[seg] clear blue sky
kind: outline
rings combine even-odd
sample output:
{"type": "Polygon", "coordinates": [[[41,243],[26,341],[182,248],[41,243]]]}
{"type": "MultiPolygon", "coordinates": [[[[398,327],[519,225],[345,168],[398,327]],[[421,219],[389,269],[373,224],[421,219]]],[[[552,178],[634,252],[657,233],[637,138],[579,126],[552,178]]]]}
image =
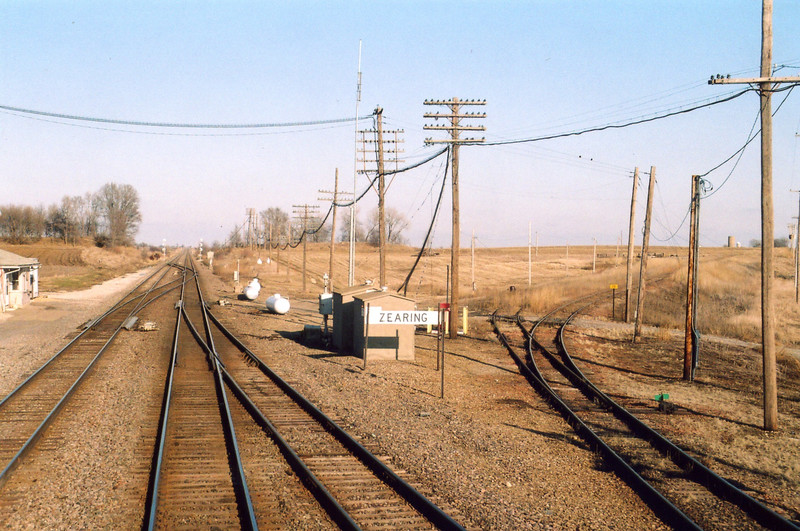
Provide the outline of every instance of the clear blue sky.
{"type": "MultiPolygon", "coordinates": [[[[33,1],[0,3],[0,105],[74,115],[138,121],[224,124],[294,122],[354,116],[358,42],[362,40],[363,95],[359,115],[382,105],[387,127],[405,129],[404,158],[410,165],[436,149],[423,146],[425,98],[486,98],[486,140],[515,139],[592,127],[676,109],[738,90],[735,86],[708,86],[705,81],[714,73],[755,76],[759,71],[761,1],[562,1],[435,2],[103,2],[33,1]]],[[[111,181],[133,185],[140,193],[143,218],[138,241],[192,244],[224,239],[249,207],[261,209],[316,202],[319,189],[331,189],[337,166],[343,188],[353,189],[354,124],[234,131],[141,128],[36,119],[0,111],[0,204],[52,204],[65,195],[82,195],[111,181]]],[[[627,226],[632,169],[657,167],[654,237],[664,239],[679,226],[688,206],[691,174],[709,171],[743,145],[758,114],[758,96],[750,93],[734,101],[684,115],[634,127],[536,143],[462,149],[461,176],[462,243],[467,246],[473,228],[483,246],[525,245],[530,220],[543,245],[614,243],[627,226]]],[[[759,140],[754,141],[724,187],[702,204],[702,245],[723,245],[730,234],[745,244],[759,236],[759,140]]],[[[800,93],[790,95],[774,119],[775,236],[785,236],[798,207],[799,172],[800,93]]],[[[386,202],[410,218],[409,243],[419,245],[429,222],[441,172],[441,161],[395,177],[386,202]]],[[[775,0],[774,63],[787,65],[777,75],[800,75],[800,2],[775,0]]],[[[436,245],[449,245],[449,193],[436,233],[436,245]]],[[[731,170],[732,163],[707,176],[717,188],[731,170]]],[[[378,202],[372,193],[359,206],[362,219],[378,202]]],[[[668,244],[686,244],[685,225],[668,244]]],[[[786,93],[773,97],[774,110],[786,93]]]]}

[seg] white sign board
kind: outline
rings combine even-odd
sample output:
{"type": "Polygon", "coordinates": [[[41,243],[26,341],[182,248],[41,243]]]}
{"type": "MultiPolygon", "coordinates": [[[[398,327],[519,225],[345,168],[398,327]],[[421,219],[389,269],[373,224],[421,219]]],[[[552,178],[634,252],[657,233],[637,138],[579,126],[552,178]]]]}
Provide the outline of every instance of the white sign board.
{"type": "Polygon", "coordinates": [[[385,311],[378,307],[370,307],[368,323],[372,325],[382,324],[403,325],[421,325],[421,326],[438,324],[438,311],[424,311],[420,310],[408,311],[385,311]]]}

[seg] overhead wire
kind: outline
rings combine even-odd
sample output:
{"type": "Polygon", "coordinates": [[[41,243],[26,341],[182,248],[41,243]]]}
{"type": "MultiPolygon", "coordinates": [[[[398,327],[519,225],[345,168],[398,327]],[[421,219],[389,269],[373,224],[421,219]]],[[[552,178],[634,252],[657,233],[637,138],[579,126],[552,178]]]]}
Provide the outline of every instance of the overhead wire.
{"type": "MultiPolygon", "coordinates": [[[[711,184],[710,191],[702,198],[707,198],[712,196],[720,190],[729,180],[740,161],[747,146],[756,138],[760,135],[761,129],[753,133],[759,117],[764,107],[760,107],[750,131],[748,140],[742,146],[726,159],[706,172],[700,175],[700,177],[705,177],[721,167],[738,155],[737,160],[726,177],[716,189],[711,184]]],[[[796,85],[787,86],[788,92],[784,98],[772,113],[774,117],[787,100],[793,89],[796,85]]]]}
{"type": "MultiPolygon", "coordinates": [[[[747,141],[731,155],[723,161],[704,173],[699,175],[700,179],[701,193],[701,199],[705,199],[712,196],[720,190],[729,180],[740,161],[746,148],[754,139],[758,137],[761,131],[760,129],[753,134],[758,118],[763,110],[763,105],[757,113],[756,118],[749,132],[747,141]],[[715,171],[737,156],[738,154],[738,158],[728,174],[719,186],[715,188],[711,182],[703,178],[715,171]]],[[[664,242],[673,239],[681,229],[688,218],[691,208],[691,203],[686,211],[680,224],[667,238],[663,239],[653,236],[656,240],[664,242]]],[[[784,88],[771,90],[774,92],[779,92],[788,91],[784,98],[772,113],[774,117],[787,100],[792,91],[798,84],[792,84],[784,88]]],[[[666,226],[662,224],[662,228],[669,230],[666,226]]],[[[662,201],[662,208],[666,210],[664,206],[662,201]]]]}
{"type": "MultiPolygon", "coordinates": [[[[348,126],[347,122],[338,122],[323,126],[309,126],[305,128],[301,128],[289,129],[295,126],[287,125],[285,129],[277,127],[269,130],[257,130],[246,132],[225,132],[201,133],[197,128],[190,132],[185,132],[168,131],[164,129],[149,130],[143,129],[139,130],[97,126],[86,123],[72,123],[17,113],[0,109],[0,113],[30,120],[66,126],[99,131],[104,131],[131,134],[158,136],[189,137],[238,137],[261,136],[291,134],[300,132],[317,131],[341,128],[348,126]]],[[[359,121],[367,118],[362,116],[359,121]]]]}
{"type": "Polygon", "coordinates": [[[477,146],[490,146],[529,143],[581,135],[593,132],[597,132],[612,129],[620,129],[655,121],[678,115],[684,114],[730,101],[731,101],[757,89],[751,88],[747,88],[732,95],[715,100],[714,101],[659,115],[646,118],[638,119],[623,123],[612,123],[580,130],[528,138],[489,142],[476,143],[477,146]]]}
{"type": "MultiPolygon", "coordinates": [[[[281,244],[271,244],[273,249],[280,247],[282,250],[288,247],[295,248],[300,245],[304,238],[308,235],[314,234],[320,231],[326,222],[332,211],[334,206],[339,207],[348,207],[358,202],[368,193],[380,176],[376,175],[370,182],[368,186],[356,197],[351,202],[341,203],[332,201],[327,213],[315,229],[304,229],[294,244],[288,242],[281,247],[281,244]]],[[[388,172],[384,174],[391,173],[396,174],[411,170],[435,159],[449,150],[445,148],[413,165],[388,172]]]]}
{"type": "Polygon", "coordinates": [[[451,155],[449,147],[444,149],[447,151],[447,162],[442,180],[442,185],[434,212],[424,240],[416,259],[404,281],[396,290],[399,294],[402,288],[404,296],[406,295],[409,283],[424,252],[434,227],[440,207],[447,178],[447,168],[449,167],[451,155]]]}
{"type": "Polygon", "coordinates": [[[216,124],[140,121],[104,118],[48,112],[9,106],[0,104],[0,110],[38,116],[76,121],[132,126],[168,128],[226,129],[276,128],[321,125],[351,122],[370,118],[372,115],[353,118],[344,118],[289,122],[255,123],[233,124],[216,124]]]}

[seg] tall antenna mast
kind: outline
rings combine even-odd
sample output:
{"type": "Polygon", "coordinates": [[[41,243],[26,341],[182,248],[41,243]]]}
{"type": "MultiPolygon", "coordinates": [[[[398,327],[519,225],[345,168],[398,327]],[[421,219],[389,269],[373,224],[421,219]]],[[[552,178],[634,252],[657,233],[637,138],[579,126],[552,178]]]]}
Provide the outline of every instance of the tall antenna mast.
{"type": "Polygon", "coordinates": [[[359,43],[357,86],[356,111],[354,145],[354,178],[353,201],[350,207],[350,237],[348,279],[348,286],[353,286],[355,283],[355,239],[356,217],[356,208],[355,204],[357,196],[358,136],[358,128],[359,106],[361,99],[361,81],[362,77],[361,66],[361,58],[362,42],[360,38],[359,43]]]}

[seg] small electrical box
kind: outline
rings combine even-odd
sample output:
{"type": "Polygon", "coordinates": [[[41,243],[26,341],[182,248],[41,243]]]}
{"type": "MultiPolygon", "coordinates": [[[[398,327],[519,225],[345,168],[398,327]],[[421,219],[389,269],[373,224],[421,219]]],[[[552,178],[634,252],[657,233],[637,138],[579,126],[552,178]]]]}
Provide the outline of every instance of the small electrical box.
{"type": "Polygon", "coordinates": [[[329,293],[324,293],[319,295],[319,313],[323,315],[333,315],[333,294],[329,293]]]}

